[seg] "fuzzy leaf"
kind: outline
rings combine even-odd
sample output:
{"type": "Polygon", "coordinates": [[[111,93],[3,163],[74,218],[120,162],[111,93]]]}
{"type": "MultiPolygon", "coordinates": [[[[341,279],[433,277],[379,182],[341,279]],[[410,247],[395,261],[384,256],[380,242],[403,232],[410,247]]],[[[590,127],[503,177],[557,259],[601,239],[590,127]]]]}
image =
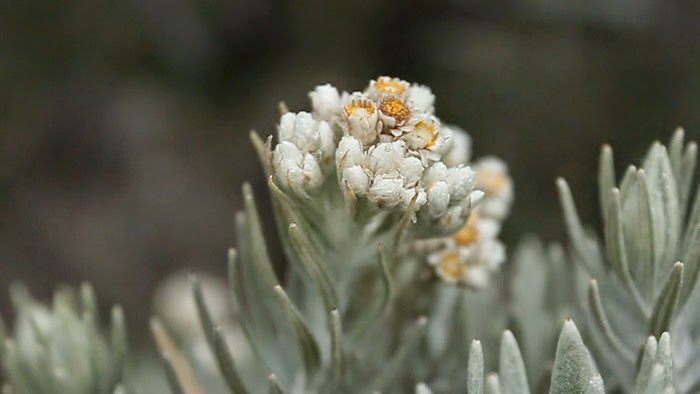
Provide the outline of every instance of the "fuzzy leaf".
{"type": "Polygon", "coordinates": [[[343,340],[340,314],[337,309],[333,309],[331,313],[331,366],[333,379],[336,383],[341,381],[344,371],[344,355],[342,339],[343,340]]]}
{"type": "Polygon", "coordinates": [[[654,367],[657,350],[657,339],[651,335],[647,340],[642,351],[642,357],[635,385],[634,393],[644,393],[648,385],[649,378],[653,367],[654,367]]]}
{"type": "Polygon", "coordinates": [[[675,314],[682,286],[684,266],[682,262],[677,262],[673,267],[669,275],[668,279],[657,300],[652,313],[649,330],[649,334],[658,337],[665,331],[669,331],[671,323],[675,314]]]}
{"type": "Polygon", "coordinates": [[[613,162],[613,153],[611,147],[607,144],[602,147],[599,160],[598,184],[599,192],[599,201],[601,209],[602,218],[607,218],[608,212],[606,207],[609,207],[612,196],[612,190],[615,186],[615,174],[613,162]]]}
{"type": "Polygon", "coordinates": [[[432,390],[424,383],[418,383],[416,386],[415,390],[415,394],[433,394],[432,390]]]}
{"type": "Polygon", "coordinates": [[[612,328],[606,314],[600,295],[597,280],[592,279],[590,283],[588,295],[589,306],[593,314],[595,321],[609,343],[616,351],[624,356],[631,361],[634,357],[629,352],[612,328]]]}
{"type": "Polygon", "coordinates": [[[470,349],[468,364],[467,383],[467,394],[483,394],[484,390],[484,368],[483,351],[481,343],[479,340],[473,340],[470,349]]]}
{"type": "Polygon", "coordinates": [[[420,317],[409,330],[405,337],[401,341],[398,349],[384,365],[369,385],[369,391],[381,391],[388,388],[392,381],[398,378],[401,371],[409,360],[409,357],[418,346],[425,333],[427,325],[427,317],[420,317]]]}
{"type": "Polygon", "coordinates": [[[291,242],[297,253],[298,260],[301,264],[303,269],[309,276],[321,293],[322,299],[327,310],[338,307],[338,302],[335,290],[335,287],[327,270],[325,262],[321,261],[318,251],[314,249],[306,234],[303,234],[301,229],[294,223],[289,225],[289,234],[291,242]]]}
{"type": "Polygon", "coordinates": [[[191,279],[193,295],[199,316],[200,322],[208,344],[212,352],[215,356],[219,369],[230,390],[235,394],[244,394],[248,392],[245,387],[236,368],[234,360],[219,326],[213,320],[205,301],[201,286],[198,280],[193,276],[191,279]]]}
{"type": "Polygon", "coordinates": [[[558,178],[556,182],[559,194],[560,200],[569,237],[570,238],[576,252],[585,264],[590,274],[594,275],[601,272],[603,267],[600,266],[597,256],[591,245],[592,241],[586,234],[576,210],[576,208],[570,188],[564,179],[558,178]]]}
{"type": "Polygon", "coordinates": [[[280,285],[274,286],[274,292],[284,315],[293,330],[297,340],[305,367],[308,373],[316,372],[320,365],[320,351],[317,343],[313,336],[304,322],[302,316],[280,285]]]}
{"type": "Polygon", "coordinates": [[[589,392],[590,382],[593,372],[588,357],[588,352],[574,323],[572,320],[567,320],[564,324],[558,342],[551,379],[550,394],[585,394],[589,392]]]}
{"type": "Polygon", "coordinates": [[[283,394],[284,392],[278,381],[277,377],[273,374],[272,374],[268,376],[268,388],[269,386],[268,393],[271,394],[283,394]]]}
{"type": "Polygon", "coordinates": [[[487,377],[486,376],[485,391],[484,389],[485,394],[501,394],[502,392],[499,377],[497,373],[489,373],[487,377]]]}
{"type": "Polygon", "coordinates": [[[518,344],[511,331],[507,330],[502,334],[499,362],[499,373],[501,385],[501,392],[504,394],[529,394],[528,382],[525,368],[518,344]]]}

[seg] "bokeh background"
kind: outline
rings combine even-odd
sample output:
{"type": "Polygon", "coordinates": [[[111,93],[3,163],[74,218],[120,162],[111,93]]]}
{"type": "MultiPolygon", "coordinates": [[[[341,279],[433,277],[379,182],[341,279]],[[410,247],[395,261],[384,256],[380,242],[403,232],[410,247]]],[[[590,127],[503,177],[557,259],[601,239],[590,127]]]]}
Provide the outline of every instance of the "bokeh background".
{"type": "MultiPolygon", "coordinates": [[[[553,182],[561,174],[571,182],[584,220],[597,224],[595,172],[600,144],[607,142],[615,147],[617,168],[638,160],[653,139],[667,140],[676,126],[684,125],[690,137],[700,138],[700,3],[688,0],[490,0],[376,1],[275,0],[105,0],[23,0],[0,4],[0,290],[13,281],[26,281],[34,294],[47,298],[58,283],[93,282],[104,304],[122,303],[137,338],[145,329],[155,285],[170,272],[184,268],[223,274],[226,249],[234,242],[233,214],[241,205],[239,187],[248,179],[259,192],[262,210],[269,210],[261,171],[247,139],[250,128],[273,134],[280,99],[295,111],[308,107],[306,93],[319,83],[332,82],[341,89],[356,90],[378,75],[390,75],[430,85],[437,96],[437,114],[444,120],[461,126],[472,133],[475,155],[496,154],[510,163],[518,197],[504,236],[512,248],[521,234],[534,232],[549,240],[563,240],[563,228],[553,182]]],[[[1,291],[0,310],[9,314],[7,291],[1,291]]]]}

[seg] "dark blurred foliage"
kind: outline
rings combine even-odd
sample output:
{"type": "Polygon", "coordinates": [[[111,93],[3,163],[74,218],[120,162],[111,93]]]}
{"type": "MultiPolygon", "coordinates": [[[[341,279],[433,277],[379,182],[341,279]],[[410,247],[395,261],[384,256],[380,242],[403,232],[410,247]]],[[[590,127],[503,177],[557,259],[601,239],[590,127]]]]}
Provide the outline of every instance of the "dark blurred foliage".
{"type": "MultiPolygon", "coordinates": [[[[463,126],[473,136],[476,155],[495,154],[509,162],[516,184],[517,201],[504,235],[511,245],[525,232],[537,232],[547,239],[563,239],[561,218],[553,185],[558,174],[570,180],[584,219],[596,224],[595,172],[599,147],[604,141],[614,145],[618,167],[639,159],[652,139],[667,139],[677,125],[685,126],[690,137],[700,137],[700,7],[697,2],[660,0],[390,1],[280,1],[269,0],[207,1],[160,0],[3,1],[0,10],[0,289],[17,280],[28,282],[34,293],[47,297],[58,282],[93,281],[104,303],[122,302],[133,325],[143,332],[153,289],[162,277],[182,266],[223,274],[225,250],[234,242],[233,214],[240,205],[240,184],[249,179],[259,192],[261,210],[270,212],[262,175],[247,139],[251,127],[267,134],[274,132],[278,101],[283,100],[294,110],[307,107],[306,93],[318,83],[331,82],[343,90],[360,89],[376,75],[390,75],[430,85],[437,96],[437,113],[443,120],[463,126]]],[[[0,305],[6,313],[9,302],[3,290],[0,305]]]]}

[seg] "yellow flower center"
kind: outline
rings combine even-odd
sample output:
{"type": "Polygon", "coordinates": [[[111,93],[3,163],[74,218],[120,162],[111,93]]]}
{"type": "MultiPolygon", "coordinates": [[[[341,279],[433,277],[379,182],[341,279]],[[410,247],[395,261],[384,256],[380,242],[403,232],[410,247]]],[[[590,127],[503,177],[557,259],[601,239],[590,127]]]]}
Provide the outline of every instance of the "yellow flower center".
{"type": "Polygon", "coordinates": [[[458,252],[449,252],[442,257],[440,261],[438,269],[441,274],[446,278],[453,280],[459,280],[463,276],[465,268],[457,253],[458,252]]]}
{"type": "Polygon", "coordinates": [[[386,115],[395,119],[397,125],[403,124],[409,120],[410,116],[410,110],[407,104],[401,100],[397,98],[393,97],[387,97],[382,100],[379,108],[382,113],[386,115]]]}
{"type": "Polygon", "coordinates": [[[453,237],[454,241],[458,244],[463,246],[467,246],[472,244],[477,241],[479,233],[476,225],[478,220],[478,215],[473,212],[465,224],[453,237]]]}
{"type": "Polygon", "coordinates": [[[407,88],[409,84],[397,78],[381,77],[374,83],[374,87],[378,90],[385,93],[401,95],[407,88]]]}
{"type": "Polygon", "coordinates": [[[361,116],[370,116],[374,114],[375,110],[374,104],[371,100],[363,99],[356,99],[352,100],[350,104],[344,106],[344,111],[347,116],[351,116],[356,113],[361,116]],[[364,113],[359,112],[364,110],[364,113]]]}
{"type": "Polygon", "coordinates": [[[422,120],[416,124],[414,128],[414,132],[419,133],[417,134],[428,136],[426,144],[426,148],[430,148],[436,144],[438,134],[436,128],[434,121],[429,123],[422,120]]]}

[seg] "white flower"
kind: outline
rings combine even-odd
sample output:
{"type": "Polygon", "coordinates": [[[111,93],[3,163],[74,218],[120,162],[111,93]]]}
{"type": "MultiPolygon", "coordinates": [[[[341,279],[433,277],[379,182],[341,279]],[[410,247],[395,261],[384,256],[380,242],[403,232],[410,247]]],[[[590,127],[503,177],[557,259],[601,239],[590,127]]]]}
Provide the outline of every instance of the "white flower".
{"type": "Polygon", "coordinates": [[[434,107],[435,97],[432,92],[430,88],[426,86],[415,84],[411,84],[408,90],[409,99],[412,103],[414,108],[420,111],[427,113],[434,113],[434,107]]]}
{"type": "Polygon", "coordinates": [[[316,118],[322,120],[329,122],[333,121],[342,112],[341,98],[336,88],[329,84],[317,85],[314,90],[308,94],[311,101],[313,112],[316,118]]]}
{"type": "Polygon", "coordinates": [[[374,80],[370,81],[369,85],[365,92],[367,96],[374,100],[378,100],[382,97],[386,95],[394,96],[404,98],[409,91],[410,84],[403,80],[386,76],[382,76],[374,80]]]}
{"type": "Polygon", "coordinates": [[[345,169],[342,174],[343,181],[348,188],[352,191],[355,196],[364,196],[367,194],[369,186],[369,178],[365,171],[362,167],[358,165],[354,165],[345,169]]]}
{"type": "Polygon", "coordinates": [[[412,115],[412,111],[409,103],[398,97],[392,96],[385,96],[380,99],[378,106],[378,115],[386,132],[396,137],[400,136],[405,131],[410,130],[412,115]]]}
{"type": "Polygon", "coordinates": [[[376,204],[379,208],[388,207],[393,207],[397,205],[401,202],[404,192],[403,179],[384,175],[377,175],[374,179],[369,189],[368,196],[369,200],[376,204]]]}
{"type": "Polygon", "coordinates": [[[376,174],[397,174],[406,157],[405,154],[405,143],[400,140],[391,142],[379,143],[371,147],[368,151],[366,165],[369,170],[376,174]]]}
{"type": "Polygon", "coordinates": [[[335,146],[333,132],[328,122],[315,120],[312,114],[305,112],[294,113],[289,112],[282,115],[278,129],[278,137],[280,142],[292,142],[300,151],[312,154],[325,166],[329,164],[335,150],[335,146]]]}
{"type": "Polygon", "coordinates": [[[365,160],[365,154],[363,150],[362,144],[359,140],[352,136],[345,136],[341,138],[335,153],[336,159],[336,164],[341,171],[348,167],[362,164],[365,160]]]}
{"type": "Polygon", "coordinates": [[[448,168],[445,180],[449,186],[449,192],[453,199],[459,201],[463,200],[474,190],[475,182],[475,173],[469,166],[460,166],[458,167],[448,168]]]}
{"type": "Polygon", "coordinates": [[[442,132],[449,135],[442,148],[441,160],[448,166],[452,167],[468,163],[471,157],[471,147],[472,143],[471,138],[468,133],[461,129],[454,126],[450,126],[442,125],[442,132]]]}
{"type": "Polygon", "coordinates": [[[362,142],[364,146],[368,146],[377,140],[379,132],[377,104],[360,93],[354,93],[346,99],[348,103],[343,106],[344,127],[350,135],[355,137],[362,142]]]}
{"type": "Polygon", "coordinates": [[[308,153],[304,153],[294,144],[288,141],[281,141],[275,148],[273,152],[273,166],[276,178],[281,188],[293,190],[298,193],[303,193],[307,190],[312,190],[320,186],[323,178],[319,164],[315,157],[308,153]]]}
{"type": "Polygon", "coordinates": [[[513,198],[513,185],[506,164],[501,160],[495,157],[490,156],[478,160],[475,165],[476,175],[476,187],[484,191],[485,196],[479,207],[481,214],[499,220],[503,220],[508,215],[513,198]]]}
{"type": "Polygon", "coordinates": [[[447,211],[450,200],[449,185],[444,181],[436,181],[427,188],[427,198],[426,207],[430,216],[435,218],[444,215],[447,211]]]}
{"type": "Polygon", "coordinates": [[[426,117],[417,121],[411,130],[402,137],[406,141],[409,148],[414,150],[429,149],[435,147],[439,134],[441,128],[438,120],[434,117],[426,117]]]}

